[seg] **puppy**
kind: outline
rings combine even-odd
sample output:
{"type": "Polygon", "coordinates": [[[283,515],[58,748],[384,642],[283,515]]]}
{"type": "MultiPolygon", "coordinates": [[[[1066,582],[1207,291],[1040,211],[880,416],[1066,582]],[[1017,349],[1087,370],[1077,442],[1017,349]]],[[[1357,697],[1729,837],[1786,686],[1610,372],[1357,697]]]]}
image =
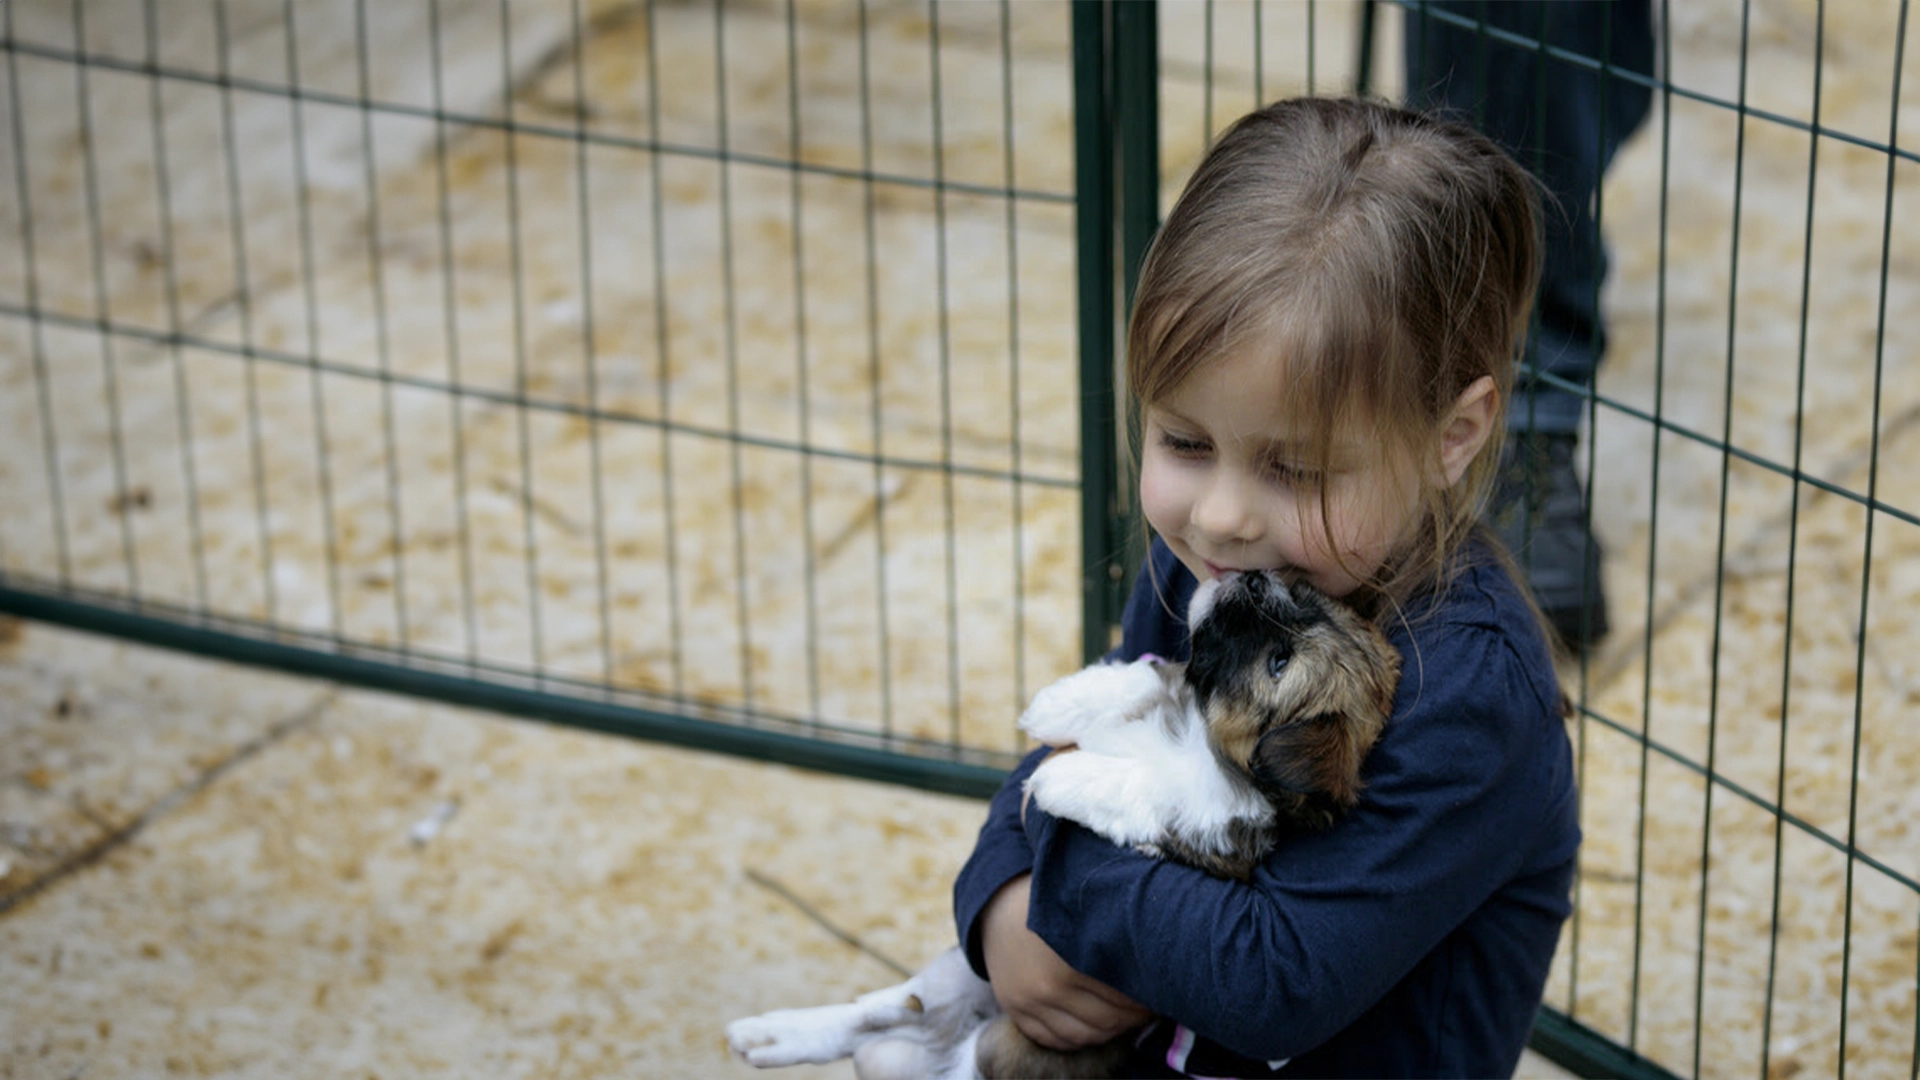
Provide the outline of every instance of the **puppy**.
{"type": "MultiPolygon", "coordinates": [[[[1359,800],[1360,765],[1384,728],[1399,677],[1399,655],[1371,623],[1305,584],[1287,585],[1272,571],[1226,575],[1200,585],[1188,607],[1192,658],[1186,665],[1155,660],[1090,666],[1039,691],[1020,722],[1024,731],[1058,750],[1030,776],[1025,790],[1033,804],[1121,844],[1221,876],[1245,881],[1286,831],[1326,828],[1359,800]]],[[[962,950],[955,947],[907,982],[840,1005],[771,1012],[727,1025],[729,1046],[753,1065],[766,1067],[834,1061],[852,1055],[861,1080],[1109,1076],[1125,1056],[1131,1037],[1065,1054],[1031,1044],[998,1008],[989,984],[973,975],[962,950]]]]}

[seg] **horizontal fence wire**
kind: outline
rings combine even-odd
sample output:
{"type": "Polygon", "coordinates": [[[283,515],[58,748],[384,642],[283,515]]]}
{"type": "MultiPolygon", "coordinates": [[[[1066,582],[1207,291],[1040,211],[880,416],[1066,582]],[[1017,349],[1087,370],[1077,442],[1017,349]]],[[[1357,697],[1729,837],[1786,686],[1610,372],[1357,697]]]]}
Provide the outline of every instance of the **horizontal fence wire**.
{"type": "Polygon", "coordinates": [[[945,462],[938,459],[884,456],[811,444],[802,439],[784,439],[730,430],[723,426],[682,422],[660,416],[461,383],[455,380],[419,376],[256,346],[233,344],[183,333],[170,333],[115,321],[0,303],[0,316],[130,340],[169,350],[187,348],[270,364],[415,389],[451,398],[502,406],[513,406],[596,423],[659,431],[795,454],[888,468],[951,473],[958,476],[1035,485],[1062,490],[1079,489],[1079,479],[1069,475],[1050,475],[945,462]]]}
{"type": "Polygon", "coordinates": [[[340,643],[325,636],[148,603],[131,605],[120,595],[0,586],[0,611],[77,629],[140,641],[191,654],[274,669],[564,725],[975,798],[987,798],[997,791],[1016,759],[1009,754],[954,747],[945,742],[832,725],[807,715],[694,704],[666,695],[612,689],[595,680],[529,675],[524,669],[469,661],[468,657],[340,643]]]}
{"type": "Polygon", "coordinates": [[[1069,204],[1075,199],[1071,192],[988,184],[843,167],[737,149],[647,139],[430,106],[383,100],[363,94],[344,94],[232,75],[194,70],[96,53],[86,53],[28,41],[9,40],[5,45],[10,52],[77,67],[117,72],[160,80],[234,90],[308,104],[323,105],[507,133],[536,136],[614,148],[864,182],[992,197],[1069,204]]]}

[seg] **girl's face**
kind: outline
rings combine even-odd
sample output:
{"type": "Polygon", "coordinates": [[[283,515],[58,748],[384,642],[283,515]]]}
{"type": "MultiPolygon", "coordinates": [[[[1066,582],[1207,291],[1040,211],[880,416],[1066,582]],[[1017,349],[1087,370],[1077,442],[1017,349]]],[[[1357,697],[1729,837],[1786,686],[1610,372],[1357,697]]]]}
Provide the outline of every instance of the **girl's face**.
{"type": "Polygon", "coordinates": [[[1286,375],[1283,358],[1254,347],[1233,353],[1190,374],[1168,397],[1144,409],[1144,444],[1140,487],[1144,516],[1182,562],[1201,582],[1233,570],[1279,570],[1288,580],[1305,580],[1332,597],[1345,597],[1379,569],[1416,528],[1422,501],[1420,468],[1393,468],[1383,452],[1386,441],[1365,426],[1335,433],[1329,469],[1322,473],[1300,430],[1286,417],[1277,391],[1286,375]]]}

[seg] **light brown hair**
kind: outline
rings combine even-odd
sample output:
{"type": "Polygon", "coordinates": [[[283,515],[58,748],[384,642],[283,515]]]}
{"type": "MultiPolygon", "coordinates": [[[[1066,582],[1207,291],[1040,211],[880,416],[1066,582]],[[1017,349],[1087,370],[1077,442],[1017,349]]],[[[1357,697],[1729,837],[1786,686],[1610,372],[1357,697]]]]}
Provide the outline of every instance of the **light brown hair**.
{"type": "Polygon", "coordinates": [[[1491,140],[1462,124],[1378,102],[1349,98],[1301,98],[1279,101],[1237,120],[1207,153],[1157,235],[1141,270],[1128,337],[1128,389],[1144,407],[1163,400],[1198,368],[1252,344],[1284,356],[1288,384],[1273,388],[1323,474],[1331,460],[1335,433],[1362,419],[1381,435],[1383,460],[1438,469],[1439,432],[1460,394],[1480,376],[1491,377],[1498,392],[1492,436],[1457,485],[1426,485],[1418,536],[1352,599],[1368,610],[1395,603],[1444,580],[1491,486],[1518,349],[1526,330],[1539,271],[1538,198],[1533,179],[1491,140]]]}

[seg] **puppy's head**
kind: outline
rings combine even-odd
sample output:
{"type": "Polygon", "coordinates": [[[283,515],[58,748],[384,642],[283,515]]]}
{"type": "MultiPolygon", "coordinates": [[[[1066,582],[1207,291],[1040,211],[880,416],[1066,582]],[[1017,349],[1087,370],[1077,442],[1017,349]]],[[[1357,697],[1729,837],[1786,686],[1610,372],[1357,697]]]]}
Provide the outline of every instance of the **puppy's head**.
{"type": "Polygon", "coordinates": [[[1385,727],[1399,676],[1400,656],[1368,620],[1302,582],[1289,586],[1269,571],[1231,574],[1201,584],[1189,607],[1192,655],[1185,675],[1205,716],[1213,749],[1229,766],[1245,775],[1272,803],[1283,821],[1309,828],[1324,828],[1359,800],[1361,763],[1385,727]]]}

